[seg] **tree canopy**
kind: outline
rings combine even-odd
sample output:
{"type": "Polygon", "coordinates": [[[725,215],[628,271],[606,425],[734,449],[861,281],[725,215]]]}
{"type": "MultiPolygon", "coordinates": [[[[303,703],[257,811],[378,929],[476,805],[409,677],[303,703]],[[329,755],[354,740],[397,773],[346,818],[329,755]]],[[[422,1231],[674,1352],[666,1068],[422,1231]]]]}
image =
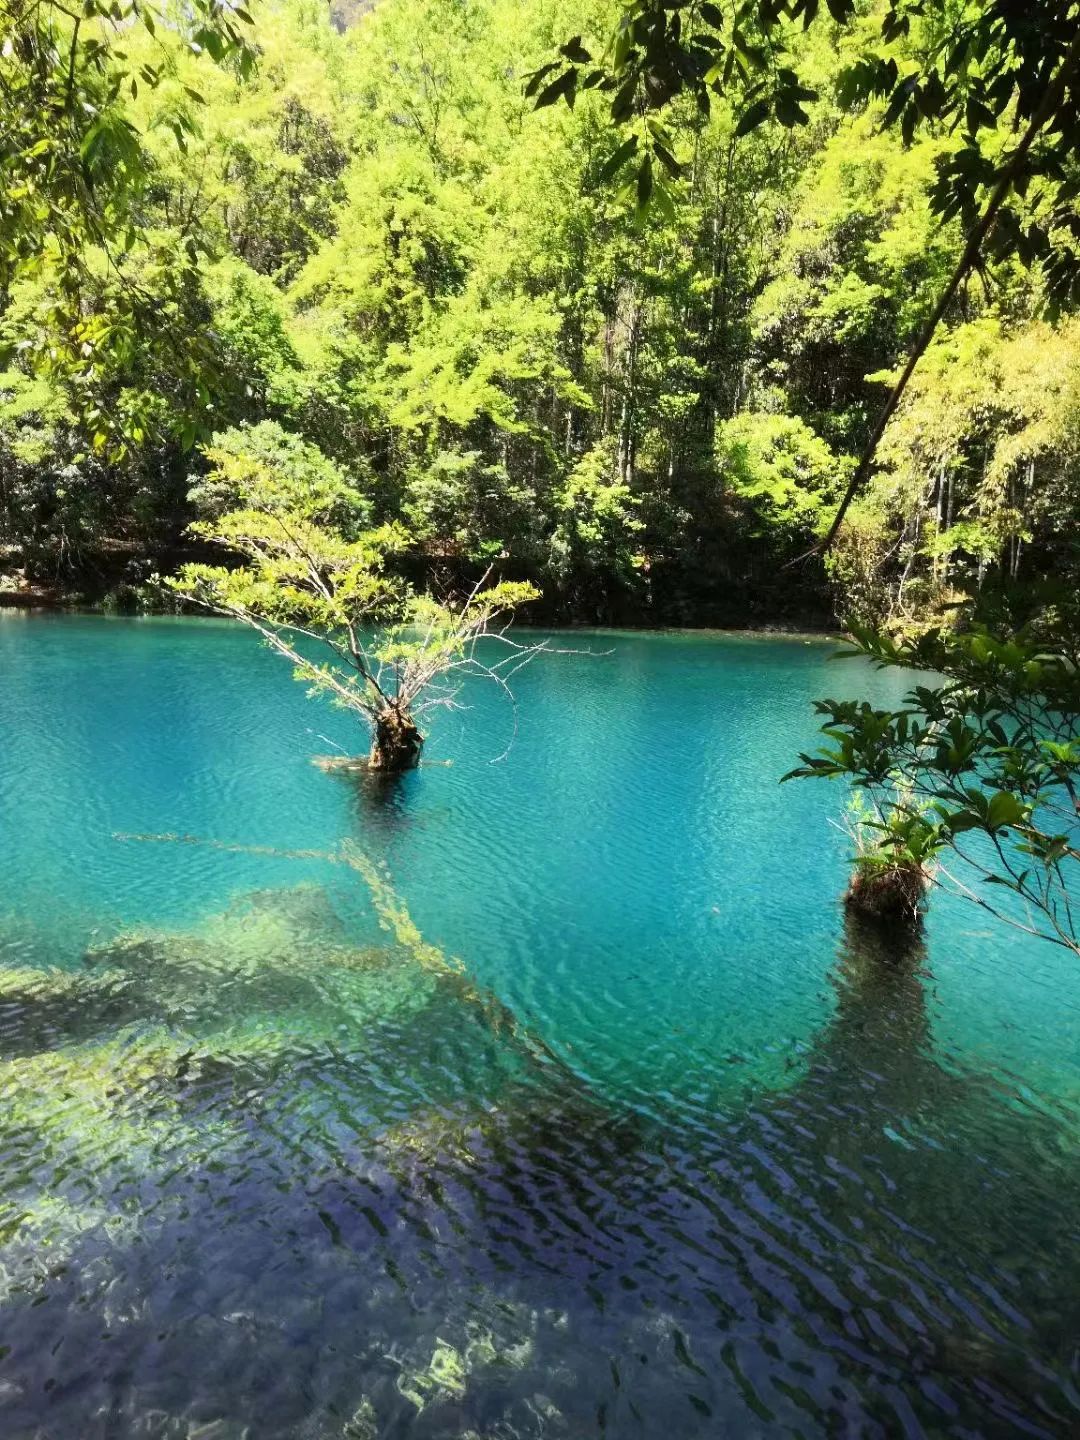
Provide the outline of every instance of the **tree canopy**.
{"type": "Polygon", "coordinates": [[[564,619],[715,623],[870,621],[919,627],[1009,586],[1029,610],[1048,604],[1046,585],[1072,576],[1076,438],[1073,301],[1055,257],[1072,246],[1071,81],[1072,7],[886,4],[621,7],[429,0],[418,11],[390,0],[338,27],[312,0],[267,0],[255,16],[223,5],[76,13],[47,4],[13,10],[5,54],[5,256],[0,314],[0,528],[9,586],[39,585],[136,604],[145,575],[195,556],[186,532],[225,447],[347,487],[357,528],[403,527],[391,568],[415,584],[427,571],[470,584],[489,563],[545,592],[540,613],[564,619]],[[1057,108],[1025,152],[974,269],[954,288],[829,555],[784,568],[822,540],[867,451],[886,397],[956,274],[971,227],[1051,87],[1057,108]],[[646,211],[636,207],[642,159],[651,155],[658,189],[646,211]],[[63,121],[46,140],[34,80],[63,121]]]}
{"type": "Polygon", "coordinates": [[[907,145],[921,129],[942,128],[960,134],[960,143],[941,159],[929,202],[943,220],[959,215],[969,232],[977,225],[984,198],[1005,185],[985,242],[988,255],[1018,254],[1026,261],[1044,262],[1047,300],[1056,307],[1077,299],[1080,276],[1076,211],[1077,181],[1071,164],[1079,141],[1080,7],[1068,0],[1037,0],[1024,6],[1005,0],[942,6],[923,0],[893,0],[868,8],[843,0],[745,0],[730,6],[679,0],[636,0],[622,9],[613,36],[596,60],[577,35],[529,79],[539,107],[564,99],[572,107],[579,90],[598,89],[611,95],[610,118],[625,133],[604,169],[613,173],[632,160],[636,167],[636,190],[643,204],[651,195],[657,171],[675,178],[682,172],[664,128],[664,115],[686,98],[706,117],[718,99],[738,106],[737,134],[749,133],[771,119],[788,129],[811,124],[810,105],[821,93],[803,60],[800,36],[815,23],[827,25],[838,38],[847,27],[859,32],[859,48],[835,77],[835,96],[846,109],[878,102],[883,126],[896,126],[907,145]]]}

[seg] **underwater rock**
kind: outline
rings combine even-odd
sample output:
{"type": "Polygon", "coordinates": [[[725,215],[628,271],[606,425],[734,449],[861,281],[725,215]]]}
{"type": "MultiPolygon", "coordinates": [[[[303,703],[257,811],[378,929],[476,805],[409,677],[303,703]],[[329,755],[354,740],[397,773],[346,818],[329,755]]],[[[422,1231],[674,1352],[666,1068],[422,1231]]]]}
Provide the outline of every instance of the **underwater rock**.
{"type": "Polygon", "coordinates": [[[475,1143],[480,1125],[494,1111],[484,1106],[457,1116],[448,1116],[442,1110],[430,1109],[415,1113],[406,1120],[382,1132],[376,1139],[376,1146],[393,1159],[409,1158],[425,1165],[435,1165],[449,1161],[469,1167],[476,1163],[475,1143]]]}
{"type": "Polygon", "coordinates": [[[144,1015],[161,1023],[181,1025],[193,1031],[220,1027],[222,1012],[247,1015],[260,1011],[277,1016],[290,1010],[307,1025],[311,1017],[322,1015],[324,1022],[312,1039],[334,1039],[338,1023],[353,1027],[363,1019],[406,1018],[429,1003],[434,989],[427,975],[417,973],[408,953],[393,945],[362,947],[350,943],[324,892],[317,887],[254,892],[188,930],[139,929],[124,933],[85,952],[85,965],[124,973],[139,985],[144,1015]]]}
{"type": "MultiPolygon", "coordinates": [[[[11,1059],[0,1063],[0,1145],[15,1174],[22,1156],[31,1164],[39,1191],[26,1202],[29,1208],[19,1225],[31,1223],[52,1176],[73,1174],[77,1191],[92,1209],[103,1193],[116,1194],[126,1186],[137,1186],[150,1167],[196,1166],[212,1155],[233,1130],[223,1119],[203,1119],[191,1124],[182,1113],[176,1078],[180,1063],[193,1059],[190,1039],[161,1030],[126,1026],[106,1040],[11,1059]]],[[[23,1203],[13,1182],[4,1199],[14,1207],[23,1203]]]]}
{"type": "Polygon", "coordinates": [[[467,1360],[456,1348],[440,1337],[436,1337],[435,1347],[430,1360],[424,1368],[404,1369],[397,1379],[397,1389],[422,1412],[433,1399],[446,1398],[459,1399],[465,1395],[468,1372],[467,1360]]]}
{"type": "Polygon", "coordinates": [[[307,974],[314,966],[359,968],[388,963],[385,947],[359,947],[349,944],[343,927],[324,890],[315,886],[302,886],[281,890],[254,891],[236,899],[223,911],[210,915],[188,930],[160,930],[149,927],[134,929],[86,951],[85,962],[89,967],[108,962],[132,968],[147,964],[168,964],[175,970],[189,969],[239,978],[256,978],[269,968],[307,974]]]}
{"type": "Polygon", "coordinates": [[[439,1401],[459,1401],[465,1397],[472,1376],[483,1381],[485,1371],[505,1369],[523,1370],[534,1360],[535,1335],[542,1318],[539,1312],[501,1302],[502,1316],[489,1316],[489,1323],[473,1320],[466,1321],[464,1338],[457,1346],[438,1334],[434,1338],[434,1348],[426,1365],[403,1366],[397,1380],[397,1390],[420,1411],[439,1401]]]}
{"type": "Polygon", "coordinates": [[[130,1241],[137,1233],[137,1225],[131,1217],[118,1214],[96,1204],[76,1205],[55,1196],[37,1195],[25,1200],[5,1200],[0,1203],[0,1302],[7,1304],[19,1295],[35,1293],[68,1264],[84,1237],[92,1231],[106,1230],[113,1244],[130,1241]]]}
{"type": "Polygon", "coordinates": [[[344,1429],[342,1440],[379,1440],[379,1429],[375,1409],[370,1399],[365,1396],[344,1429]]]}
{"type": "Polygon", "coordinates": [[[10,966],[0,968],[0,1055],[25,1055],[54,1047],[59,1041],[90,1035],[104,1026],[128,1020],[137,1011],[138,1001],[133,977],[120,968],[104,968],[95,975],[56,967],[10,966]]]}

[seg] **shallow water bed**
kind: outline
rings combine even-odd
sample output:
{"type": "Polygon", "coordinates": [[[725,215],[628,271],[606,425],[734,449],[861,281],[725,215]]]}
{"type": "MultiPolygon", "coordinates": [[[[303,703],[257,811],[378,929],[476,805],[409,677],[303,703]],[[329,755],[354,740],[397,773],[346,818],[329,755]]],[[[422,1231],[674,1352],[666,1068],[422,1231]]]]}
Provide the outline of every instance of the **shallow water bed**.
{"type": "Polygon", "coordinates": [[[817,642],[704,636],[594,636],[595,659],[555,658],[522,674],[519,743],[495,766],[512,719],[488,692],[430,738],[431,766],[388,787],[317,770],[310,755],[359,746],[343,716],[310,704],[276,659],[226,624],[0,616],[0,813],[6,856],[0,903],[0,1423],[5,1437],[312,1437],[512,1437],[782,1435],[1071,1435],[1079,1424],[1080,977],[1057,950],[991,928],[978,913],[938,897],[922,945],[900,951],[842,918],[843,840],[829,824],[841,792],[775,782],[813,735],[811,698],[889,682],[830,662],[817,642]],[[168,832],[187,843],[115,839],[168,832]]]}

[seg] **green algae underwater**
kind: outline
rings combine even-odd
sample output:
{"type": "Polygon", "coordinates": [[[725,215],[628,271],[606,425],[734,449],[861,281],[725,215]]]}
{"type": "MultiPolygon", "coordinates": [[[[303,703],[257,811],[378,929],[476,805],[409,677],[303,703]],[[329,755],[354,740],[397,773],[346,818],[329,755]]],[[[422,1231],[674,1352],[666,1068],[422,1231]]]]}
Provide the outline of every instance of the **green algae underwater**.
{"type": "Polygon", "coordinates": [[[391,785],[319,772],[310,756],[352,739],[340,715],[309,704],[281,666],[234,627],[209,622],[0,617],[4,882],[0,904],[0,1426],[5,1437],[312,1437],[512,1437],[782,1435],[1064,1435],[1076,1432],[1080,1315],[1080,981],[1054,949],[999,933],[960,904],[935,897],[924,936],[903,944],[840,914],[845,865],[829,787],[776,787],[792,752],[812,737],[811,697],[867,683],[827,664],[828,647],[792,640],[707,636],[604,636],[612,655],[586,663],[556,658],[522,676],[519,742],[499,766],[509,717],[487,694],[430,739],[434,765],[391,785]]]}

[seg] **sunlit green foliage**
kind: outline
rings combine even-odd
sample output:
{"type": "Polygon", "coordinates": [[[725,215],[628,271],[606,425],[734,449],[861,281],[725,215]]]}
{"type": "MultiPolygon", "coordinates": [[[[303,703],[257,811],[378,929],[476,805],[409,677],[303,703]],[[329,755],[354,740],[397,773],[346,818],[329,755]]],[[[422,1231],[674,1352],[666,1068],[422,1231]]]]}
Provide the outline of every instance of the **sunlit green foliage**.
{"type": "Polygon", "coordinates": [[[371,517],[371,502],[353,476],[307,441],[272,421],[263,421],[255,425],[239,427],[220,434],[203,451],[210,468],[189,495],[200,514],[220,519],[227,512],[253,507],[273,515],[291,515],[316,524],[328,524],[351,538],[367,527],[371,517]]]}
{"type": "MultiPolygon", "coordinates": [[[[133,109],[141,89],[155,91],[173,68],[177,53],[207,54],[241,76],[250,73],[253,61],[247,13],[227,0],[197,0],[180,10],[143,0],[121,0],[109,5],[90,0],[73,10],[52,0],[5,7],[0,56],[0,292],[33,285],[42,324],[24,329],[16,342],[24,359],[55,378],[83,414],[93,447],[121,456],[158,429],[163,417],[155,389],[143,372],[148,350],[164,362],[187,410],[204,405],[213,358],[197,337],[199,318],[192,310],[192,291],[197,288],[198,240],[191,215],[166,229],[155,203],[156,165],[133,109]],[[123,385],[122,402],[112,392],[123,385]]],[[[161,117],[182,149],[193,127],[188,103],[161,117]]]]}
{"type": "Polygon", "coordinates": [[[924,137],[904,151],[890,133],[880,131],[880,116],[871,112],[836,130],[807,167],[796,190],[794,215],[778,252],[776,272],[754,304],[753,325],[768,376],[795,409],[828,436],[850,446],[861,441],[881,391],[867,383],[869,376],[910,342],[941,287],[957,248],[957,230],[932,215],[928,198],[936,159],[949,148],[946,137],[924,137]]]}
{"type": "Polygon", "coordinates": [[[561,493],[556,498],[556,524],[550,540],[550,568],[563,584],[593,585],[599,603],[606,591],[618,584],[633,585],[643,557],[636,549],[637,538],[644,527],[637,513],[641,500],[628,485],[612,478],[611,457],[602,445],[586,452],[567,477],[561,493]]]}
{"type": "Polygon", "coordinates": [[[893,524],[902,527],[901,561],[909,579],[896,593],[896,613],[909,621],[932,612],[936,601],[952,592],[975,593],[991,578],[1000,583],[1020,580],[1025,549],[1033,549],[1037,574],[1058,571],[1064,580],[1072,561],[1068,533],[1080,499],[1080,391],[1077,379],[1080,356],[1080,333],[1074,320],[1052,327],[1037,321],[1016,329],[992,315],[948,331],[929,351],[881,448],[881,475],[873,493],[893,524]]]}
{"type": "MultiPolygon", "coordinates": [[[[922,624],[1005,576],[1026,583],[1073,562],[1064,539],[1074,508],[1075,409],[1066,397],[1073,328],[1033,320],[1046,297],[1047,271],[1002,252],[960,292],[882,447],[879,471],[830,556],[787,568],[820,533],[897,366],[958,256],[965,215],[939,213],[942,177],[973,142],[989,160],[1009,149],[1017,96],[981,98],[958,131],[934,119],[932,95],[906,149],[882,95],[851,94],[850,74],[872,54],[895,64],[898,84],[943,63],[952,41],[925,19],[899,26],[884,0],[841,30],[821,12],[807,30],[745,13],[720,42],[737,53],[704,115],[684,100],[626,119],[640,143],[610,175],[612,93],[579,81],[575,104],[534,107],[524,77],[571,34],[606,35],[620,18],[609,6],[386,0],[340,35],[313,0],[269,0],[218,57],[194,53],[185,23],[132,27],[101,73],[127,75],[108,111],[137,147],[139,169],[115,196],[137,232],[117,223],[109,254],[88,231],[78,238],[79,336],[59,321],[60,252],[41,246],[12,272],[0,305],[6,369],[0,385],[0,523],[7,582],[138,598],[149,571],[175,569],[185,527],[246,454],[264,484],[289,467],[346,484],[353,532],[402,526],[410,538],[386,557],[386,572],[464,592],[486,566],[543,590],[545,618],[714,623],[859,617],[922,624]],[[762,78],[755,46],[781,39],[809,96],[781,115],[780,52],[770,52],[761,124],[747,124],[744,89],[762,78]],[[641,215],[624,193],[647,149],[664,193],[641,215]],[[1055,380],[1040,395],[1038,355],[1053,356],[1055,380]]],[[[620,59],[641,102],[640,36],[620,59]]],[[[983,82],[972,69],[945,85],[965,97],[983,82]]]]}
{"type": "Polygon", "coordinates": [[[949,7],[929,6],[922,0],[885,0],[867,10],[848,0],[743,0],[731,6],[670,4],[665,0],[630,0],[620,6],[615,33],[604,51],[591,53],[578,33],[532,76],[528,88],[539,109],[563,100],[572,108],[579,93],[592,91],[609,97],[610,121],[621,130],[606,166],[612,173],[633,159],[639,204],[648,204],[660,174],[681,175],[665,123],[671,110],[691,99],[701,115],[710,116],[716,96],[738,105],[740,133],[748,133],[771,120],[790,130],[811,124],[811,103],[820,98],[801,38],[816,22],[841,49],[853,27],[861,42],[834,82],[837,98],[845,108],[880,100],[885,125],[897,128],[907,145],[921,128],[958,133],[961,141],[942,162],[931,196],[934,212],[945,220],[958,215],[972,234],[985,201],[993,220],[979,246],[984,256],[1018,253],[1025,264],[1040,264],[1054,309],[1076,300],[1080,290],[1080,258],[1075,217],[1076,184],[1069,165],[1078,141],[1076,98],[1080,83],[1079,8],[1068,0],[1033,0],[1021,6],[1006,0],[949,7]],[[1000,143],[1011,121],[1012,144],[1000,143]]]}
{"type": "Polygon", "coordinates": [[[830,503],[835,502],[844,468],[825,441],[801,420],[793,416],[748,411],[718,426],[717,453],[723,484],[759,517],[762,528],[812,533],[828,516],[830,503]]]}

